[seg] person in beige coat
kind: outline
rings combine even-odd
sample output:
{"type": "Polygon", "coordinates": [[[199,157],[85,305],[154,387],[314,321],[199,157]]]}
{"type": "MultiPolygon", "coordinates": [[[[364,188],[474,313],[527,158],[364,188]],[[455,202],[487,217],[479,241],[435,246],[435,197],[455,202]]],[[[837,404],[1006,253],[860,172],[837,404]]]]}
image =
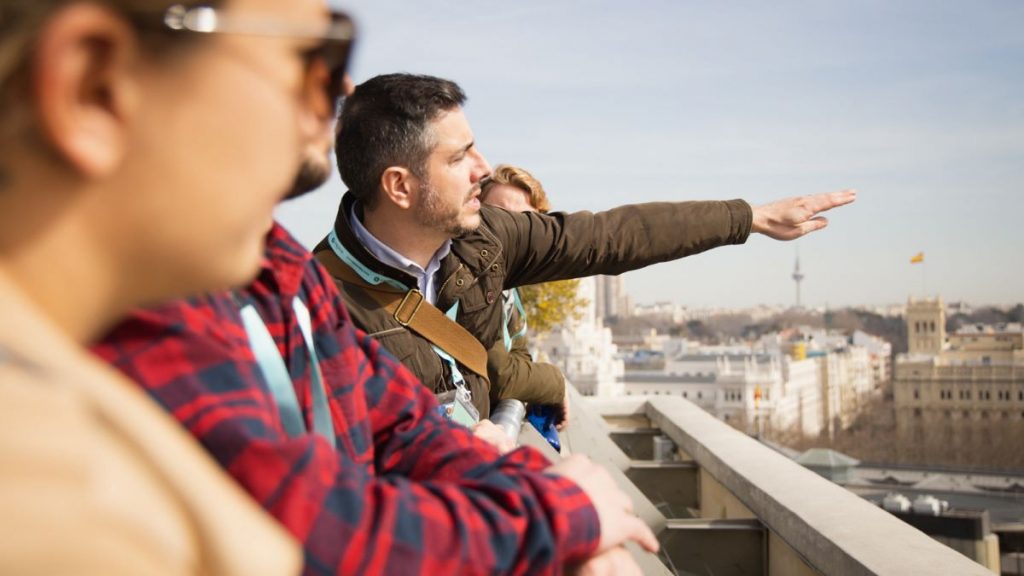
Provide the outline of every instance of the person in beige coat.
{"type": "Polygon", "coordinates": [[[215,574],[247,576],[297,574],[302,557],[293,540],[218,468],[186,433],[135,386],[85,352],[82,346],[102,334],[128,309],[168,298],[247,282],[257,271],[275,203],[292,187],[306,149],[328,122],[341,71],[351,31],[318,0],[235,0],[209,3],[120,0],[106,2],[0,0],[0,203],[0,574],[172,575],[215,574]]]}

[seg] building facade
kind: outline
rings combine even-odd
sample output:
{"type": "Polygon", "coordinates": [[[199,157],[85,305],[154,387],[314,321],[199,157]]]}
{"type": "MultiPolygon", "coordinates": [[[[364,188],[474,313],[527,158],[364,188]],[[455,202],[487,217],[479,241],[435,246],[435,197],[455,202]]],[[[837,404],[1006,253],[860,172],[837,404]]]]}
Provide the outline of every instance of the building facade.
{"type": "Polygon", "coordinates": [[[570,321],[535,339],[536,357],[541,360],[551,362],[557,366],[583,396],[623,396],[623,384],[624,362],[617,357],[617,348],[613,342],[611,330],[604,326],[602,318],[599,314],[599,300],[596,293],[602,279],[611,277],[591,277],[581,279],[578,288],[578,296],[587,301],[579,319],[570,321]]]}
{"type": "MultiPolygon", "coordinates": [[[[646,396],[672,395],[681,396],[736,427],[751,434],[796,434],[806,437],[835,433],[851,425],[869,399],[879,393],[877,375],[882,372],[869,348],[851,344],[848,336],[823,332],[791,331],[769,335],[756,343],[730,346],[706,346],[677,339],[668,339],[663,345],[664,367],[659,370],[628,370],[625,374],[625,394],[646,396]]],[[[887,355],[887,342],[871,342],[887,355]]]]}
{"type": "Polygon", "coordinates": [[[945,334],[945,313],[941,298],[929,300],[912,300],[908,302],[906,320],[909,344],[909,352],[897,358],[894,381],[894,401],[898,434],[929,449],[929,441],[940,445],[931,447],[950,457],[952,464],[989,466],[1004,462],[1024,462],[1024,450],[1013,436],[1024,430],[1024,332],[1020,324],[968,326],[952,334],[945,334]]]}

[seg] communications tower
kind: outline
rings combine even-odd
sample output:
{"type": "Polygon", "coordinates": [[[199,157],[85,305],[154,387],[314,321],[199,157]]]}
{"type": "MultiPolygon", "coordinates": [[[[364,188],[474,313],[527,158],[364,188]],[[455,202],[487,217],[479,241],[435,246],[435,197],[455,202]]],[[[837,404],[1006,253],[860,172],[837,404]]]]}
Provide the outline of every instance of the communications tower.
{"type": "Polygon", "coordinates": [[[800,270],[799,251],[797,248],[795,266],[792,277],[795,283],[795,290],[796,300],[795,304],[796,308],[801,308],[801,283],[805,276],[800,270]]]}

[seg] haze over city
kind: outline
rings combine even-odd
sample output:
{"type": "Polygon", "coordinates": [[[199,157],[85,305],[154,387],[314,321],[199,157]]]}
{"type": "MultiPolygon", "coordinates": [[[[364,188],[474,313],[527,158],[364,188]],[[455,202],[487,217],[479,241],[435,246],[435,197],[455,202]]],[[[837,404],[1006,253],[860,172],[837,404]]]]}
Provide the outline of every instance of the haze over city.
{"type": "MultiPolygon", "coordinates": [[[[755,204],[786,196],[857,187],[858,202],[830,214],[830,227],[798,242],[806,306],[898,303],[923,292],[979,304],[1010,304],[1021,301],[1024,272],[1018,261],[1024,157],[1024,3],[1011,1],[957,2],[714,3],[653,1],[450,2],[344,2],[360,23],[361,39],[352,64],[356,83],[378,74],[399,71],[432,74],[457,80],[470,95],[466,110],[480,148],[492,164],[511,163],[527,168],[543,181],[557,210],[603,210],[626,202],[743,198],[755,204]],[[918,252],[925,252],[924,266],[908,262],[918,252]]],[[[625,286],[636,302],[670,301],[697,307],[792,303],[792,271],[797,245],[754,237],[746,244],[627,274],[625,286]]],[[[330,227],[343,186],[335,175],[322,191],[281,207],[278,215],[307,245],[317,242],[330,227]]]]}

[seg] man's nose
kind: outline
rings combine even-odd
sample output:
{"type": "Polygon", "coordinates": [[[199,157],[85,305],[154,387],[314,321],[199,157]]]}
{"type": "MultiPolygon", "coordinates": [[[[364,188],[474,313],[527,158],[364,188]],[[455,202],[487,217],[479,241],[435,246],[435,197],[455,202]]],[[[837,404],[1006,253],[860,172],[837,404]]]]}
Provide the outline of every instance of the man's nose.
{"type": "Polygon", "coordinates": [[[474,183],[479,181],[488,176],[493,172],[491,166],[487,160],[481,153],[476,152],[477,159],[472,175],[474,183]]]}

